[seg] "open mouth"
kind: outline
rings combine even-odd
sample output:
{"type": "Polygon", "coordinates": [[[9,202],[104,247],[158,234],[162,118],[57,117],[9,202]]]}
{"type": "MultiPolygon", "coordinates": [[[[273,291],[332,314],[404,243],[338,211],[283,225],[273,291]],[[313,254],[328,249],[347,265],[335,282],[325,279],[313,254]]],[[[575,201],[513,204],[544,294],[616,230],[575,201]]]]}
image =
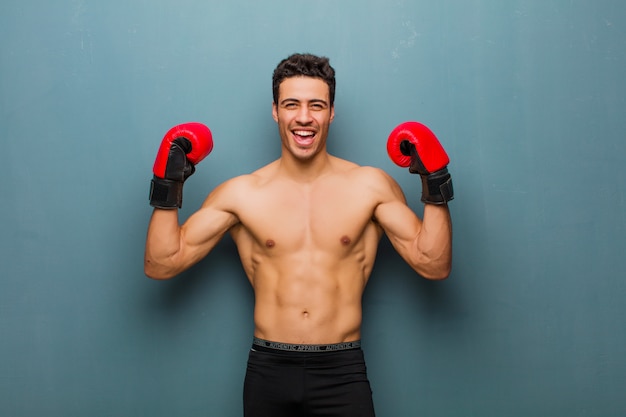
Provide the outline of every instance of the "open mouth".
{"type": "Polygon", "coordinates": [[[293,130],[292,134],[296,143],[300,146],[306,147],[311,145],[314,141],[316,133],[312,131],[302,130],[293,130]]]}

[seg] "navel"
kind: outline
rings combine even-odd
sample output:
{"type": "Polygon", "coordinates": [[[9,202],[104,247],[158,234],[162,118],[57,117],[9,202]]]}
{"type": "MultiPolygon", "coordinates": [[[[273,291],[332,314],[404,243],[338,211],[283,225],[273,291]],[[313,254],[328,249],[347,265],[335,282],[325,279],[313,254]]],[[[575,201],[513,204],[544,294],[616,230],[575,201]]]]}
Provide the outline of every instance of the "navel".
{"type": "Polygon", "coordinates": [[[340,240],[343,245],[349,245],[351,243],[351,239],[347,236],[346,235],[342,236],[340,240]]]}
{"type": "Polygon", "coordinates": [[[275,241],[271,240],[272,239],[268,239],[265,244],[267,248],[273,248],[275,245],[275,241]]]}

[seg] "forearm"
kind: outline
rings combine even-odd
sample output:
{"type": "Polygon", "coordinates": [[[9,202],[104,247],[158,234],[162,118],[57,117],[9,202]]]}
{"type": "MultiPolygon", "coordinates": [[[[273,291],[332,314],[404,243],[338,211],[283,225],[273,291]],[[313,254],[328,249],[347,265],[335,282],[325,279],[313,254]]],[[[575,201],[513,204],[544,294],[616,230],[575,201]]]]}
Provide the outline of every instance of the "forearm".
{"type": "Polygon", "coordinates": [[[425,203],[423,221],[416,226],[417,234],[414,240],[410,238],[409,262],[416,271],[426,278],[431,279],[446,279],[451,271],[451,222],[447,203],[454,198],[451,176],[447,168],[450,159],[435,135],[427,126],[417,122],[406,122],[397,126],[392,132],[388,140],[387,148],[390,156],[395,163],[403,167],[408,166],[411,173],[419,174],[422,184],[422,194],[421,201],[425,203]]]}
{"type": "Polygon", "coordinates": [[[150,220],[147,235],[144,262],[144,272],[148,277],[156,279],[165,279],[170,278],[178,273],[178,269],[176,260],[181,248],[181,229],[178,219],[178,210],[174,209],[170,210],[155,209],[150,220]]]}
{"type": "Polygon", "coordinates": [[[183,185],[186,179],[194,173],[196,164],[206,157],[211,151],[213,146],[212,135],[208,127],[198,122],[191,122],[177,125],[170,129],[163,138],[153,168],[153,177],[150,190],[150,204],[155,207],[150,222],[147,236],[144,260],[144,271],[147,276],[157,279],[165,279],[173,277],[191,265],[195,261],[194,254],[195,246],[186,242],[184,228],[179,225],[178,216],[178,208],[182,208],[182,199],[183,185]]]}
{"type": "Polygon", "coordinates": [[[447,205],[440,205],[426,204],[424,210],[423,221],[416,242],[416,254],[417,252],[420,260],[416,263],[418,272],[427,279],[444,279],[448,277],[451,271],[452,255],[452,225],[449,210],[447,205]]]}

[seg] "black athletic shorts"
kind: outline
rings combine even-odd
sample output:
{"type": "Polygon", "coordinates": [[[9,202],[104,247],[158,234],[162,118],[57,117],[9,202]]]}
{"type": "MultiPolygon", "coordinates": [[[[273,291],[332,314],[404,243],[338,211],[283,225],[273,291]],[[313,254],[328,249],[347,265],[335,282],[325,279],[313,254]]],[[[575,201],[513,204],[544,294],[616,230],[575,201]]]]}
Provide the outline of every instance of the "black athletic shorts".
{"type": "Polygon", "coordinates": [[[255,339],[249,357],[244,385],[244,417],[307,417],[311,416],[344,417],[374,417],[374,413],[371,388],[367,376],[363,352],[360,347],[360,342],[353,342],[330,345],[298,345],[278,343],[255,339]]]}

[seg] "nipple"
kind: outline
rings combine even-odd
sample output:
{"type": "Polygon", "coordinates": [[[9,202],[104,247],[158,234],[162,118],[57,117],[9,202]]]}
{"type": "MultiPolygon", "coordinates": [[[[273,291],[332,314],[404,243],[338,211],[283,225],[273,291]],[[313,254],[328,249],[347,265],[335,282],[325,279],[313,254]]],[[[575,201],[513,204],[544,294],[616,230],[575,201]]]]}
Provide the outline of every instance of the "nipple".
{"type": "Polygon", "coordinates": [[[351,239],[347,236],[346,235],[342,236],[340,240],[343,245],[349,245],[351,243],[351,239]]]}
{"type": "Polygon", "coordinates": [[[275,246],[275,242],[273,240],[269,239],[268,239],[265,244],[267,248],[273,248],[275,246]]]}

